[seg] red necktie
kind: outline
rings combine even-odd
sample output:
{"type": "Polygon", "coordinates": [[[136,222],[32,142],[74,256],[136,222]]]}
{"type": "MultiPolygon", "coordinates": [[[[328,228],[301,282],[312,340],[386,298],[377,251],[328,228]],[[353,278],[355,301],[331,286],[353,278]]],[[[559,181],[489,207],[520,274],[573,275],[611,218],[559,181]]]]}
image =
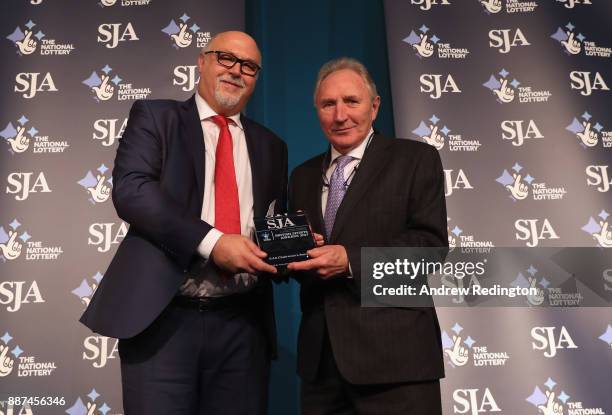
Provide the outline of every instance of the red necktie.
{"type": "Polygon", "coordinates": [[[218,115],[212,117],[213,121],[220,129],[216,151],[215,172],[215,227],[223,233],[234,234],[241,234],[239,199],[234,165],[232,137],[228,127],[228,118],[218,115]]]}

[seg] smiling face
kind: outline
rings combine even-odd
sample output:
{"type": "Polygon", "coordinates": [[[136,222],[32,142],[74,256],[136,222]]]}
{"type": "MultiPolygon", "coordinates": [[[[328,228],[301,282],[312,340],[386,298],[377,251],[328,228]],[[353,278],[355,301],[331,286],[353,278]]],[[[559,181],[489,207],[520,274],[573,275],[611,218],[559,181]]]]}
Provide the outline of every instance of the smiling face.
{"type": "Polygon", "coordinates": [[[376,117],[380,103],[379,95],[373,98],[364,79],[356,72],[350,69],[341,69],[330,74],[321,82],[315,98],[315,103],[321,127],[333,147],[342,154],[346,154],[360,144],[366,137],[376,117]]]}
{"type": "MultiPolygon", "coordinates": [[[[241,111],[245,106],[255,87],[257,77],[243,75],[240,70],[240,64],[236,63],[232,68],[227,68],[219,64],[215,52],[205,55],[200,55],[198,61],[200,80],[198,84],[198,91],[215,112],[222,115],[231,116],[241,111]]],[[[211,42],[206,49],[212,51],[222,51],[231,53],[240,59],[250,60],[261,66],[261,56],[255,41],[245,33],[239,32],[224,32],[216,36],[211,42]]]]}

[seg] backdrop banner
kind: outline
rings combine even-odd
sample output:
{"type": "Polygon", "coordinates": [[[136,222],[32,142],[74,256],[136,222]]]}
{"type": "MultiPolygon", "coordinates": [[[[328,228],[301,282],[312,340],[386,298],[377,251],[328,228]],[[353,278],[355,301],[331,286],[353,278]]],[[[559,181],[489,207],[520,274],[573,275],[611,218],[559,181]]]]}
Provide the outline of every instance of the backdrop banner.
{"type": "Polygon", "coordinates": [[[160,98],[187,99],[193,92],[198,79],[197,60],[199,51],[219,31],[244,28],[244,1],[183,0],[170,2],[157,0],[7,0],[0,15],[2,65],[0,69],[0,184],[2,191],[0,212],[0,415],[34,414],[109,415],[123,414],[117,340],[94,334],[77,321],[100,281],[118,245],[126,234],[128,225],[117,218],[110,196],[113,184],[111,174],[116,148],[123,132],[131,105],[138,99],[160,98]]]}
{"type": "MultiPolygon", "coordinates": [[[[449,245],[479,253],[494,247],[598,247],[603,250],[612,248],[612,190],[612,26],[612,2],[599,0],[386,0],[385,8],[396,136],[428,143],[439,150],[444,166],[448,212],[449,245]]],[[[574,415],[583,414],[612,414],[610,387],[612,356],[612,312],[609,308],[545,309],[532,304],[525,308],[439,308],[447,378],[442,382],[444,414],[574,415]]],[[[545,266],[539,266],[537,258],[518,267],[507,267],[505,278],[542,289],[547,296],[558,297],[545,266]]],[[[612,262],[589,276],[589,283],[602,293],[612,291],[612,262]]],[[[582,273],[581,260],[563,261],[562,269],[570,275],[582,273]]]]}

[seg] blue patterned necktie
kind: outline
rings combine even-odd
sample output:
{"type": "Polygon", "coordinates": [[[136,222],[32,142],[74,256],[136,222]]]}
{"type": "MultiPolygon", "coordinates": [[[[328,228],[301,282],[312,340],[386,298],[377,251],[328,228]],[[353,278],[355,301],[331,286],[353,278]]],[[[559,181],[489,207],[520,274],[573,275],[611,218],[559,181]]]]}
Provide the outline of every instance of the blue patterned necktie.
{"type": "Polygon", "coordinates": [[[336,167],[331,176],[329,183],[328,195],[326,205],[324,220],[326,236],[329,241],[332,231],[336,215],[338,208],[341,203],[346,191],[344,172],[345,168],[354,158],[350,156],[343,155],[338,157],[335,161],[336,167]]]}

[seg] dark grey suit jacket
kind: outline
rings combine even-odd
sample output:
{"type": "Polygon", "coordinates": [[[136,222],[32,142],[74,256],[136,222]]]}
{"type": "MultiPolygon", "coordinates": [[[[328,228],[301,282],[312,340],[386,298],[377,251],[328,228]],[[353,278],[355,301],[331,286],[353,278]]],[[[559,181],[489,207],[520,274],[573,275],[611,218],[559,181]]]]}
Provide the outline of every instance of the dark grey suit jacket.
{"type": "MultiPolygon", "coordinates": [[[[325,327],[327,327],[336,363],[344,378],[353,384],[376,384],[439,379],[444,376],[443,358],[438,320],[434,308],[361,308],[360,303],[361,272],[360,267],[361,247],[448,247],[444,192],[444,176],[438,152],[430,145],[409,140],[387,139],[377,133],[368,147],[356,173],[338,210],[329,244],[340,244],[346,248],[354,278],[340,277],[326,282],[313,275],[303,273],[297,277],[301,282],[301,306],[303,312],[298,341],[298,373],[306,380],[315,381],[325,327]]],[[[290,178],[289,195],[289,211],[304,210],[308,215],[314,231],[325,234],[321,210],[322,176],[329,163],[329,153],[324,153],[295,168],[290,178]]]]}
{"type": "MultiPolygon", "coordinates": [[[[127,126],[117,151],[113,173],[113,202],[120,218],[129,223],[129,231],[119,247],[99,287],[80,321],[97,333],[116,338],[130,338],[142,332],[156,319],[177,293],[184,280],[191,263],[198,258],[197,246],[212,227],[200,219],[204,192],[213,190],[204,188],[204,146],[203,133],[194,97],[184,102],[169,100],[136,101],[132,107],[127,126]]],[[[241,120],[244,129],[252,172],[254,207],[254,216],[264,216],[273,200],[278,208],[284,208],[286,202],[287,144],[267,129],[242,115],[241,120]]],[[[261,319],[267,331],[273,354],[276,346],[271,284],[269,279],[262,277],[258,293],[261,297],[261,319]]]]}

